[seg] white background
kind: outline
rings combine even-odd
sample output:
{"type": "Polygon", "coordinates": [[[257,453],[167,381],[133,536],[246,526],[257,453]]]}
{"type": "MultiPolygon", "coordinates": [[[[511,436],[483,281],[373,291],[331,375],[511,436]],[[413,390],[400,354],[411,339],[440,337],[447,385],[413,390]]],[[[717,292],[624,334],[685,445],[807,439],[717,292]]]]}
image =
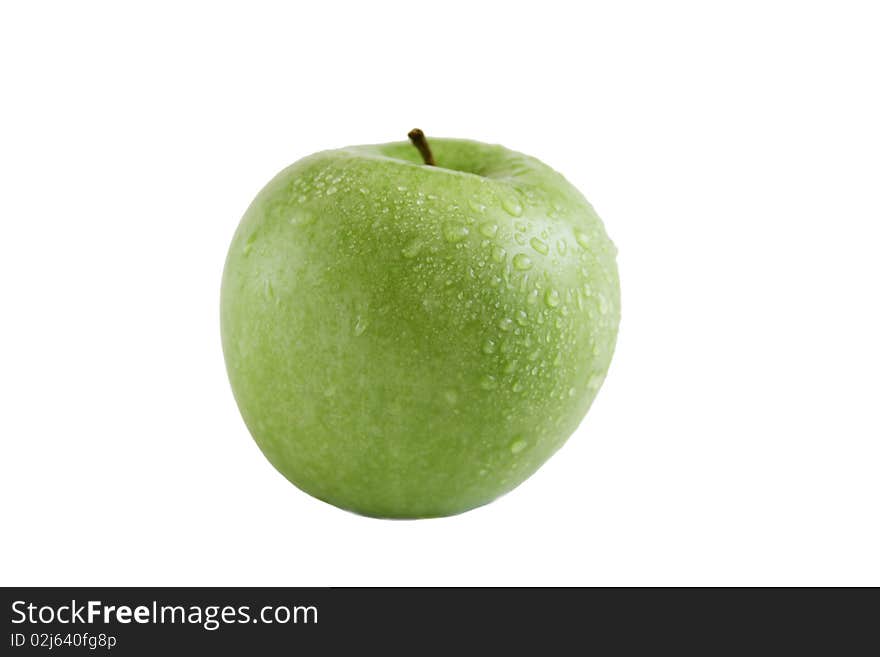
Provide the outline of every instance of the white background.
{"type": "Polygon", "coordinates": [[[7,585],[438,585],[880,584],[880,418],[880,261],[880,39],[876,5],[869,2],[444,2],[277,3],[4,3],[0,15],[0,511],[0,583],[7,585]],[[273,470],[248,436],[228,387],[219,340],[219,283],[225,252],[241,214],[257,191],[282,167],[319,149],[402,139],[416,125],[430,134],[495,142],[535,155],[564,173],[593,202],[619,248],[624,313],[617,354],[595,406],[566,447],[520,488],[487,507],[450,519],[408,522],[376,521],[340,511],[298,491],[273,470]]]}

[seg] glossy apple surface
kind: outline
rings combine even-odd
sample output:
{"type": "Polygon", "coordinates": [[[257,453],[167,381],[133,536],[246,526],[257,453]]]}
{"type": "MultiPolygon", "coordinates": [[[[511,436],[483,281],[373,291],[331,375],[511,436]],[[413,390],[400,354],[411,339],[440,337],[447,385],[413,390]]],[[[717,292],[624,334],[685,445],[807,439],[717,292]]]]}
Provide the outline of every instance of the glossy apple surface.
{"type": "Polygon", "coordinates": [[[221,321],[223,348],[233,392],[248,428],[270,462],[296,486],[322,500],[365,515],[402,518],[445,516],[483,505],[523,482],[565,442],[586,414],[606,374],[615,345],[620,305],[616,252],[592,206],[563,177],[538,160],[498,146],[463,140],[431,139],[436,166],[423,165],[417,150],[408,142],[345,148],[311,155],[282,171],[258,194],[241,221],[228,253],[222,284],[221,321]]]}

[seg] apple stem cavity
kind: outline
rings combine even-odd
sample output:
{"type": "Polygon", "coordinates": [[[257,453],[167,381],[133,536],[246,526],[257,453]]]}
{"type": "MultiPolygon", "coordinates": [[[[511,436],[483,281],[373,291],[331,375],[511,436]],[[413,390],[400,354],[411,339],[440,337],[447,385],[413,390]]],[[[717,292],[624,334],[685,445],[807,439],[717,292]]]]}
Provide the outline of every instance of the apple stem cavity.
{"type": "Polygon", "coordinates": [[[435,162],[425,134],[421,129],[415,128],[408,133],[409,138],[413,144],[418,150],[422,157],[425,165],[434,166],[435,162]]]}

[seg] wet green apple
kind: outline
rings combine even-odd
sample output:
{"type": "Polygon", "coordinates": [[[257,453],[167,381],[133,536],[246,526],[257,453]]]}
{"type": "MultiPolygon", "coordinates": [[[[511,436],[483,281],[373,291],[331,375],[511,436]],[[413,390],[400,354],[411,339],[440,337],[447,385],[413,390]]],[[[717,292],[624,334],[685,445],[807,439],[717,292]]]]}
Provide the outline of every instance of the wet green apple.
{"type": "Polygon", "coordinates": [[[605,377],[615,345],[620,309],[616,251],[594,209],[561,174],[534,158],[498,146],[464,140],[432,139],[429,147],[414,130],[413,142],[351,147],[314,154],[283,170],[256,196],[237,229],[226,260],[221,293],[221,329],[224,354],[232,389],[247,427],[270,462],[295,485],[321,500],[365,515],[398,518],[446,516],[482,505],[519,485],[560,448],[583,419],[605,377]]]}

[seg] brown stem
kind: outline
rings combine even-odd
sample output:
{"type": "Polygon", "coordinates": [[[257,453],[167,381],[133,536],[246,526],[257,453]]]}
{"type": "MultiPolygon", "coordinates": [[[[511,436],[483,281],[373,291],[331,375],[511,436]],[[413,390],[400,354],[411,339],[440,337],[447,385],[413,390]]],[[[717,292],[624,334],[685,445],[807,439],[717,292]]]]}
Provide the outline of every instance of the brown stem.
{"type": "Polygon", "coordinates": [[[415,128],[408,133],[409,138],[413,144],[418,150],[422,157],[425,164],[433,166],[435,162],[425,134],[421,129],[415,128]]]}

